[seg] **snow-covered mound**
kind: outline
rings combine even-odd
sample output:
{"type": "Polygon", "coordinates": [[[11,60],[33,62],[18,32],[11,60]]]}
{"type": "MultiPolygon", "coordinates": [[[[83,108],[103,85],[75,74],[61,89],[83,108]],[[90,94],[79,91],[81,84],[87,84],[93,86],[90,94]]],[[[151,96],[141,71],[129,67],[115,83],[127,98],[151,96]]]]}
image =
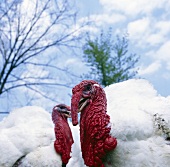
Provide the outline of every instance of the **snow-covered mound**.
{"type": "Polygon", "coordinates": [[[112,129],[111,134],[116,137],[118,141],[118,145],[114,152],[110,154],[111,161],[112,163],[111,167],[144,167],[142,166],[153,167],[157,166],[160,167],[168,167],[170,164],[170,147],[169,143],[165,139],[166,137],[162,131],[158,131],[158,127],[156,122],[154,122],[154,114],[157,114],[167,122],[170,129],[170,97],[165,98],[157,94],[156,90],[145,80],[137,80],[133,79],[125,82],[120,83],[109,86],[105,88],[106,93],[108,102],[108,113],[111,118],[111,123],[112,129]]]}
{"type": "Polygon", "coordinates": [[[73,145],[72,146],[72,150],[71,157],[72,157],[69,161],[67,165],[67,167],[87,167],[84,165],[84,161],[82,157],[82,154],[80,146],[80,130],[79,126],[73,126],[71,122],[69,122],[69,125],[71,129],[74,141],[73,145]]]}
{"type": "MultiPolygon", "coordinates": [[[[170,97],[163,97],[157,94],[156,90],[145,80],[139,79],[137,80],[133,79],[127,81],[111,85],[105,88],[108,104],[108,113],[111,118],[111,128],[112,126],[111,134],[117,138],[118,142],[117,148],[109,154],[106,160],[106,167],[169,167],[170,161],[170,144],[165,140],[166,136],[160,131],[158,131],[153,115],[157,113],[170,125],[170,97]]],[[[53,123],[51,119],[51,114],[39,107],[32,106],[18,109],[10,113],[8,117],[3,120],[0,124],[0,149],[1,153],[0,160],[0,167],[11,167],[20,157],[24,156],[19,167],[61,167],[61,157],[54,151],[53,143],[55,139],[53,123]]],[[[84,167],[81,156],[79,134],[79,126],[74,127],[69,123],[73,134],[74,142],[75,142],[72,147],[72,157],[66,167],[84,167]]]]}
{"type": "Polygon", "coordinates": [[[56,167],[54,166],[59,167],[62,165],[61,157],[57,154],[56,153],[54,149],[54,145],[52,142],[49,146],[39,147],[35,150],[31,152],[23,158],[19,166],[20,167],[56,167]]]}
{"type": "Polygon", "coordinates": [[[8,117],[1,122],[0,123],[0,148],[1,152],[0,161],[0,166],[6,167],[10,167],[11,166],[15,163],[17,159],[35,150],[36,148],[44,146],[48,146],[54,140],[53,125],[50,114],[41,108],[39,107],[25,107],[18,109],[10,113],[8,117]]]}

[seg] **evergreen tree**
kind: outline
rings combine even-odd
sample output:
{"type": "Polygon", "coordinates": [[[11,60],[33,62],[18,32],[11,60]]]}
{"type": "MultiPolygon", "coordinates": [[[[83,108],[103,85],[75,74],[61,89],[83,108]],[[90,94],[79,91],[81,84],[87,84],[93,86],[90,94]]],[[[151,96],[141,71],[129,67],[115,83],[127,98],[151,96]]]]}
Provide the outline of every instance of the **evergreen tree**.
{"type": "Polygon", "coordinates": [[[91,67],[91,70],[89,74],[85,75],[88,79],[93,79],[97,81],[102,85],[105,86],[115,83],[127,80],[134,77],[137,73],[137,71],[134,71],[135,64],[138,62],[139,58],[136,54],[128,54],[128,39],[126,34],[122,38],[118,36],[117,37],[115,42],[112,40],[111,31],[108,31],[106,35],[101,30],[100,38],[96,37],[94,40],[90,38],[89,34],[87,34],[86,42],[84,46],[83,47],[83,51],[85,60],[87,63],[87,65],[91,67]]]}

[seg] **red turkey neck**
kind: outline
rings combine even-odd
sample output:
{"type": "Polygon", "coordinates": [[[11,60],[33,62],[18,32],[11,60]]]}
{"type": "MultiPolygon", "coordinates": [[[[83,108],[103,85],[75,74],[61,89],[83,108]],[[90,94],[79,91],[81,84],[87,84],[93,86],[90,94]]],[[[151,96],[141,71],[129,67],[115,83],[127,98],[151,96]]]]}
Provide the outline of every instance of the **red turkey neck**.
{"type": "MultiPolygon", "coordinates": [[[[55,116],[52,117],[53,121],[53,122],[58,122],[59,120],[59,122],[63,121],[67,122],[67,117],[62,114],[63,113],[55,112],[55,116]]],[[[57,123],[57,124],[58,124],[59,123],[57,123]]]]}
{"type": "Polygon", "coordinates": [[[67,121],[67,117],[65,116],[61,113],[56,110],[53,109],[52,117],[53,123],[54,121],[55,126],[54,130],[56,139],[54,143],[54,147],[57,153],[61,155],[62,162],[66,165],[71,157],[70,155],[71,151],[71,147],[74,142],[73,139],[72,135],[71,130],[67,121]]]}
{"type": "Polygon", "coordinates": [[[105,93],[101,86],[96,82],[92,80],[84,80],[73,88],[73,91],[72,89],[73,94],[71,102],[71,109],[72,121],[73,125],[78,125],[77,113],[79,110],[81,114],[80,117],[80,136],[82,155],[85,165],[89,167],[104,167],[103,160],[107,153],[107,152],[112,150],[116,147],[117,143],[117,141],[114,137],[110,136],[110,132],[111,128],[109,125],[110,121],[110,117],[106,114],[107,110],[107,102],[105,93]]]}

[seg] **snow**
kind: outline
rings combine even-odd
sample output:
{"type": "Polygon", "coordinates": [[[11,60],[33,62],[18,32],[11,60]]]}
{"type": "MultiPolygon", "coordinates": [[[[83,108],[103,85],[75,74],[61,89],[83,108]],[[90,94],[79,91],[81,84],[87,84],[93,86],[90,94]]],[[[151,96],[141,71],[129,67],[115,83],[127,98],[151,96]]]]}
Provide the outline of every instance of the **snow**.
{"type": "Polygon", "coordinates": [[[0,123],[0,148],[1,152],[0,161],[0,166],[10,166],[20,157],[29,153],[33,151],[37,148],[39,147],[48,146],[54,139],[53,128],[53,124],[51,120],[50,114],[41,108],[39,107],[35,107],[27,106],[29,107],[24,107],[11,112],[11,114],[1,122],[0,123]]]}
{"type": "Polygon", "coordinates": [[[135,79],[112,85],[105,88],[106,93],[108,101],[108,113],[111,118],[111,134],[116,137],[118,141],[118,145],[110,157],[113,163],[111,167],[142,167],[144,166],[151,167],[155,166],[168,167],[170,163],[170,146],[165,139],[164,135],[158,132],[157,128],[154,124],[154,114],[158,113],[163,118],[169,123],[169,129],[170,127],[170,97],[165,98],[157,94],[156,90],[150,85],[148,81],[144,80],[133,80],[135,79]]]}
{"type": "MultiPolygon", "coordinates": [[[[170,146],[164,135],[160,132],[154,124],[154,119],[153,115],[157,113],[170,125],[170,96],[166,97],[160,96],[150,83],[146,80],[140,79],[134,79],[111,85],[105,88],[108,104],[108,113],[111,118],[111,134],[117,138],[118,142],[117,148],[109,154],[106,160],[106,167],[145,167],[143,166],[152,167],[168,167],[170,163],[170,146]]],[[[54,151],[53,143],[55,139],[53,123],[51,119],[51,114],[44,110],[43,108],[35,106],[27,106],[13,111],[5,118],[0,123],[0,148],[1,152],[0,161],[0,166],[5,167],[11,167],[20,157],[24,156],[21,163],[20,167],[33,167],[37,166],[46,167],[61,167],[61,157],[54,151]]],[[[67,166],[68,167],[81,167],[85,166],[81,157],[79,134],[79,126],[73,127],[69,121],[75,143],[73,144],[72,149],[71,158],[67,166]]]]}

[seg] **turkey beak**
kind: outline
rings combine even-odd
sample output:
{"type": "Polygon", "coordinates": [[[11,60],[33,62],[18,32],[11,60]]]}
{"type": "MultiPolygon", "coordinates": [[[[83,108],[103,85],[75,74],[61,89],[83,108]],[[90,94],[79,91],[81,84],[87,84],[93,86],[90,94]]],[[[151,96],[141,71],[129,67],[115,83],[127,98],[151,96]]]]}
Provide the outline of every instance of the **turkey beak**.
{"type": "Polygon", "coordinates": [[[85,106],[89,103],[89,99],[85,98],[81,98],[79,102],[79,104],[78,113],[82,111],[85,106]]]}
{"type": "Polygon", "coordinates": [[[67,106],[66,114],[65,112],[64,114],[66,117],[71,118],[71,107],[67,106]]]}
{"type": "Polygon", "coordinates": [[[68,112],[64,113],[65,116],[69,118],[71,118],[71,112],[70,111],[66,111],[68,112]]]}
{"type": "Polygon", "coordinates": [[[71,111],[67,111],[69,110],[63,112],[63,113],[67,118],[71,118],[71,111]]]}
{"type": "Polygon", "coordinates": [[[68,118],[72,117],[71,116],[71,109],[68,105],[67,108],[61,109],[60,109],[63,114],[64,115],[68,118]]]}

